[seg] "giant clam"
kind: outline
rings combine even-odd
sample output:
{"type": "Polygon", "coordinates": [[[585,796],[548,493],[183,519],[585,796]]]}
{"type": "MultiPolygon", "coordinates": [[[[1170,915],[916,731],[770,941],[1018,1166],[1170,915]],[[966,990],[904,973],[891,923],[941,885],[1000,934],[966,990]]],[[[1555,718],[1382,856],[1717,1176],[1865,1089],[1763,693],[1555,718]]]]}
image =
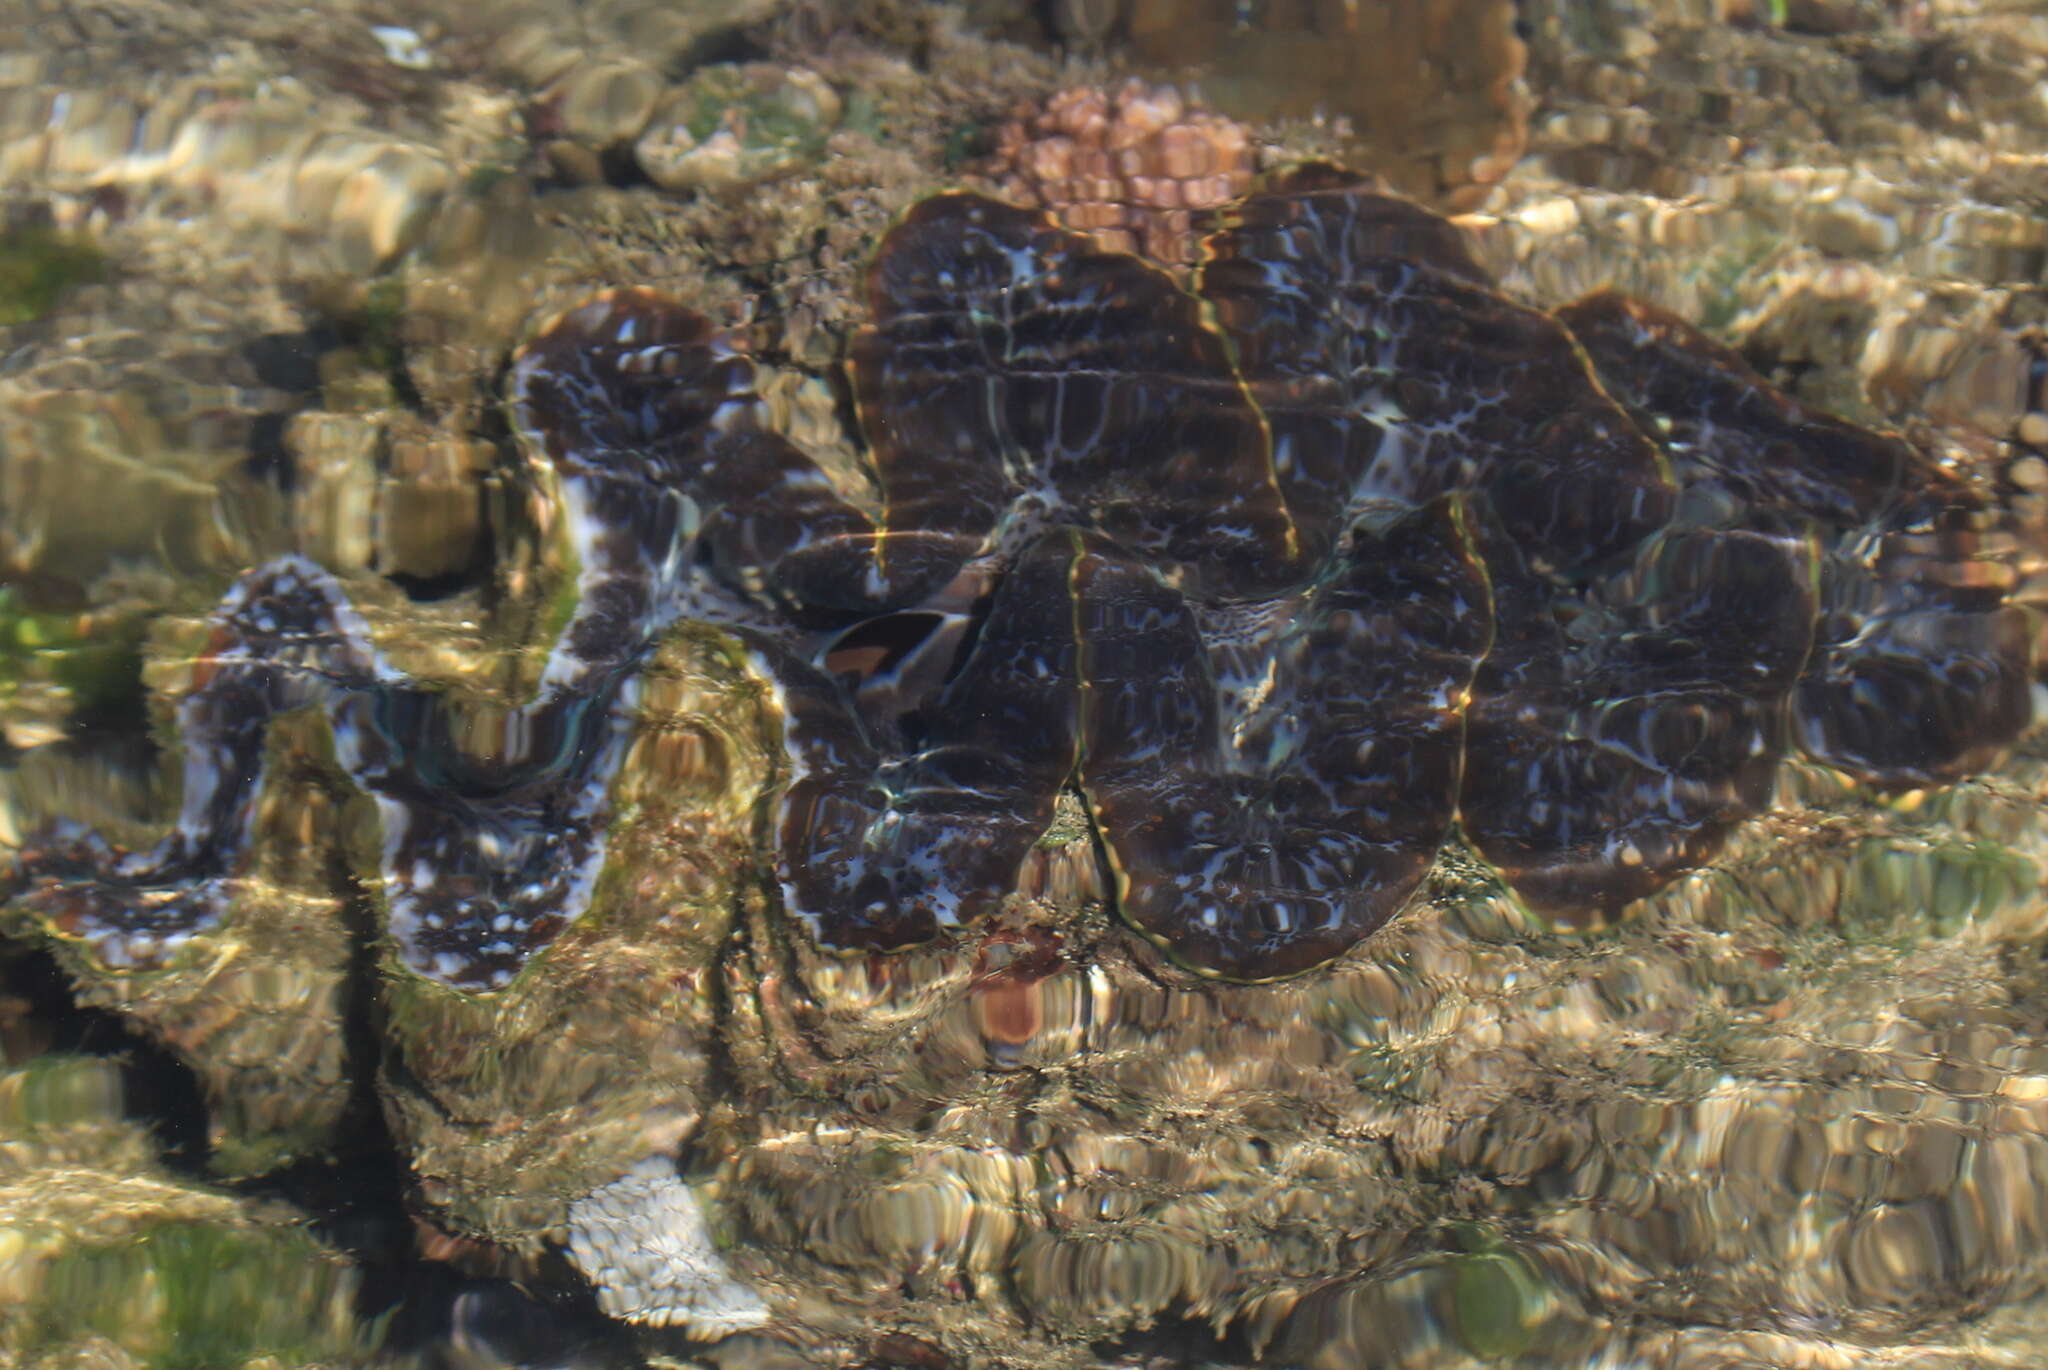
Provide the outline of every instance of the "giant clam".
{"type": "Polygon", "coordinates": [[[24,860],[22,897],[117,965],[151,959],[209,918],[238,861],[270,719],[310,705],[330,714],[339,765],[379,808],[388,930],[410,970],[464,990],[502,987],[590,903],[640,658],[680,619],[726,631],[771,690],[785,757],[764,857],[785,909],[830,950],[883,952],[922,942],[1001,907],[1066,788],[1087,805],[1126,921],[1196,971],[1250,981],[1299,973],[1343,953],[1403,908],[1454,827],[1534,908],[1615,911],[1711,859],[1728,832],[1766,804],[1788,747],[1882,787],[1936,785],[1984,767],[2030,720],[2031,646],[1987,499],[1901,441],[1807,412],[1683,322],[1611,295],[1545,315],[1496,293],[1445,221],[1324,167],[1297,173],[1237,206],[1209,242],[1194,287],[1027,211],[961,192],[924,200],[879,247],[848,369],[872,460],[871,488],[848,492],[762,419],[750,361],[687,306],[640,289],[617,289],[563,315],[522,350],[510,375],[516,426],[559,475],[577,561],[576,604],[504,754],[483,764],[452,746],[446,705],[380,658],[337,579],[298,557],[254,569],[219,604],[199,683],[180,707],[187,776],[181,818],[154,853],[116,855],[90,833],[58,829],[24,860]]]}
{"type": "MultiPolygon", "coordinates": [[[[1609,294],[1546,314],[1495,291],[1448,223],[1328,168],[1283,177],[1221,218],[1189,285],[1032,212],[960,192],[925,199],[878,246],[847,374],[869,461],[858,473],[815,460],[769,422],[753,359],[684,302],[636,287],[611,290],[548,322],[512,359],[506,406],[523,448],[552,480],[575,575],[530,699],[495,705],[480,749],[472,710],[380,643],[367,589],[296,556],[245,573],[213,610],[174,717],[185,766],[181,813],[155,849],[129,852],[81,821],[35,833],[11,878],[14,910],[124,973],[179,963],[181,946],[233,918],[282,831],[262,803],[289,729],[311,732],[364,837],[347,854],[382,916],[380,1091],[422,1191],[456,1229],[510,1245],[558,1236],[617,1316],[715,1334],[805,1319],[847,1340],[879,1306],[930,1333],[965,1289],[1005,1335],[1076,1347],[1183,1306],[1222,1325],[1334,1302],[1456,1205],[1414,1177],[1434,1166],[1519,1183],[1540,1164],[1475,1140],[1528,1118],[1485,1092],[1512,1072],[1483,1061],[1454,1100],[1431,1095],[1448,1018],[1503,987],[1597,972],[1451,947],[1440,981],[1372,945],[1448,915],[1433,901],[1382,932],[1447,867],[1536,922],[1604,919],[1708,866],[1764,812],[1789,761],[1879,797],[1948,785],[1999,761],[2030,720],[2032,636],[2012,593],[2015,537],[1992,497],[1906,443],[1806,410],[1679,319],[1609,294]],[[1021,888],[1039,846],[1079,815],[1123,936],[1021,888]],[[667,741],[710,758],[718,783],[663,810],[657,791],[690,769],[635,764],[667,741]]],[[[1640,980],[1711,961],[1675,937],[1634,957],[1640,980]]],[[[1734,1051],[1700,1068],[1673,1092],[1706,1119],[1734,1051]]],[[[1640,1169],[1665,1134],[1620,1121],[1612,1153],[1640,1169]]],[[[1705,1017],[1751,983],[1665,991],[1705,1017]]],[[[1587,989],[1541,1050],[1579,1051],[1587,989]]],[[[1672,1132],[1724,1136],[1671,1104],[1672,1132]]],[[[1590,1047],[1583,1070],[1625,1073],[1590,1047]]]]}

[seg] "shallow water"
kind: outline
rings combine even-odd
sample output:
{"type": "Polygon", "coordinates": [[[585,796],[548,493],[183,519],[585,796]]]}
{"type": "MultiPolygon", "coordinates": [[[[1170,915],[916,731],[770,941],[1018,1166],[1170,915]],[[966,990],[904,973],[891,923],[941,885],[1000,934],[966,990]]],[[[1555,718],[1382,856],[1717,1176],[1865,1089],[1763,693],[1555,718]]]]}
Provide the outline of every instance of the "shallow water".
{"type": "Polygon", "coordinates": [[[0,1360],[28,1365],[1338,1366],[2036,1364],[2041,1340],[2048,1066],[2037,664],[2048,428],[2039,376],[2048,21],[1987,3],[1201,3],[717,4],[162,7],[135,1],[10,14],[0,110],[0,1360]]]}

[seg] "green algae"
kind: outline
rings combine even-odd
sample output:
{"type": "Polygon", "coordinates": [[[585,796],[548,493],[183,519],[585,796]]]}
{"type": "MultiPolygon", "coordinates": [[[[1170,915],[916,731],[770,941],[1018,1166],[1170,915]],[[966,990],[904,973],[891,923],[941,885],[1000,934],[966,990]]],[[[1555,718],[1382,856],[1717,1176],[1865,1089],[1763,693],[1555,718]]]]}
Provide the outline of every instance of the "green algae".
{"type": "Polygon", "coordinates": [[[110,1064],[91,1058],[44,1054],[0,1075],[0,1138],[19,1137],[37,1129],[97,1124],[120,1116],[122,1102],[120,1073],[110,1064]]]}
{"type": "Polygon", "coordinates": [[[64,293],[73,286],[103,280],[107,270],[107,256],[88,240],[61,232],[46,224],[25,224],[0,230],[0,325],[17,325],[40,319],[52,311],[64,293]]]}
{"type": "Polygon", "coordinates": [[[142,645],[146,621],[140,615],[106,618],[35,610],[16,590],[0,585],[0,702],[10,701],[25,688],[39,683],[63,692],[76,709],[100,710],[137,705],[142,697],[142,645]]]}
{"type": "Polygon", "coordinates": [[[262,1359],[289,1366],[366,1361],[372,1338],[355,1331],[351,1308],[353,1283],[340,1259],[301,1230],[286,1228],[241,1231],[203,1222],[171,1221],[143,1227],[128,1241],[71,1246],[52,1256],[41,1273],[42,1295],[26,1323],[25,1348],[50,1351],[92,1337],[106,1338],[157,1370],[212,1370],[262,1359]]]}
{"type": "Polygon", "coordinates": [[[1526,1353],[1536,1339],[1545,1315],[1542,1280],[1536,1270],[1497,1233],[1473,1224],[1459,1224],[1455,1235],[1465,1250],[1450,1259],[1451,1302],[1458,1338],[1472,1355],[1484,1361],[1508,1360],[1526,1353]]]}
{"type": "Polygon", "coordinates": [[[1873,943],[1905,948],[1928,936],[1948,937],[2039,890],[2040,872],[2036,861],[1999,843],[1962,840],[1910,843],[1887,837],[1873,837],[1856,845],[1839,909],[1842,934],[1852,945],[1873,943]]]}
{"type": "Polygon", "coordinates": [[[69,1364],[117,1350],[132,1364],[167,1370],[242,1366],[258,1361],[273,1367],[366,1364],[377,1349],[382,1325],[355,1317],[356,1278],[343,1257],[320,1242],[300,1221],[166,1172],[142,1126],[125,1115],[122,1067],[107,1058],[49,1054],[0,1072],[0,1364],[69,1364]]]}

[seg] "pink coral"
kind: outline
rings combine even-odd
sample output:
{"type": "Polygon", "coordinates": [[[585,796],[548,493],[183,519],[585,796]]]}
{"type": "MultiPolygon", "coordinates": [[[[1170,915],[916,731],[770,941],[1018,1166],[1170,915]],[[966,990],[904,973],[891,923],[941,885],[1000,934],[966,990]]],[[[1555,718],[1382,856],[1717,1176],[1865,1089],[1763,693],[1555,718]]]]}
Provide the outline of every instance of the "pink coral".
{"type": "Polygon", "coordinates": [[[1151,86],[1135,78],[1112,90],[1091,86],[1071,88],[1015,115],[999,130],[997,151],[986,172],[1010,199],[1049,208],[1065,227],[1091,234],[1105,249],[1138,252],[1165,264],[1180,265],[1193,260],[1197,238],[1196,212],[1224,205],[1248,192],[1255,169],[1256,151],[1246,126],[1188,103],[1173,86],[1151,86]]]}

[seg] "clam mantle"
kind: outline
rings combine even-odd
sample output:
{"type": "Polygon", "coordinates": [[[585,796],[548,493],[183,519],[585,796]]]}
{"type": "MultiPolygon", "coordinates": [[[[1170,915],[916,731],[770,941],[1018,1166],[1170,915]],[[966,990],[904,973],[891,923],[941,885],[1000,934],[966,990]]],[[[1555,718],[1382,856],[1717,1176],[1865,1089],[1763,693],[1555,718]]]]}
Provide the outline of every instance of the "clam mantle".
{"type": "Polygon", "coordinates": [[[591,905],[650,646],[680,622],[715,628],[762,686],[781,741],[760,859],[784,912],[829,952],[894,952],[999,913],[1067,792],[1085,805],[1122,919],[1190,969],[1239,981],[1291,976],[1338,957],[1403,909],[1454,831],[1536,911],[1611,914],[1700,866],[1769,799],[1791,749],[1883,790],[1940,786],[1991,764],[2030,720],[2032,630],[2012,603],[2013,543],[1987,497],[1901,441],[1805,410],[1681,320],[1609,294],[1546,315],[1498,294],[1446,222],[1328,168],[1306,168],[1238,204],[1209,242],[1192,285],[1023,210],[962,192],[922,201],[877,250],[848,368],[871,463],[863,481],[837,480],[767,422],[750,359],[687,305],[638,288],[610,291],[553,321],[514,359],[508,399],[521,439],[556,472],[577,584],[533,700],[506,715],[489,755],[462,744],[458,706],[385,660],[341,580],[296,556],[250,570],[221,602],[177,725],[185,756],[183,810],[155,850],[128,853],[69,823],[32,840],[15,878],[22,903],[115,966],[152,964],[218,916],[246,861],[271,720],[310,707],[329,718],[336,764],[377,810],[374,880],[403,964],[466,991],[501,988],[591,905]]]}

